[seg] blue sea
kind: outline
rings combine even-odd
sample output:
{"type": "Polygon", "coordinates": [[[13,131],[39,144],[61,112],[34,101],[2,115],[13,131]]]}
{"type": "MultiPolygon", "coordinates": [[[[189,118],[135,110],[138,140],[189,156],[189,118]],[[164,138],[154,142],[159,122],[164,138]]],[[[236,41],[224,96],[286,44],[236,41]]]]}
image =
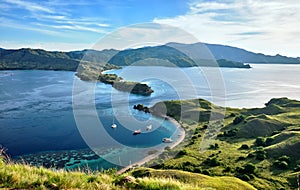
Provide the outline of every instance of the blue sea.
{"type": "Polygon", "coordinates": [[[7,147],[7,153],[14,158],[23,157],[30,163],[40,165],[47,162],[48,166],[54,166],[58,159],[71,168],[84,163],[94,168],[108,168],[120,165],[125,166],[144,158],[150,150],[167,147],[161,140],[165,137],[172,137],[175,141],[180,135],[175,124],[165,119],[156,117],[133,109],[133,105],[140,103],[146,106],[151,106],[158,102],[166,100],[202,98],[223,106],[240,107],[263,107],[265,103],[274,97],[288,97],[294,99],[300,99],[300,92],[299,77],[300,65],[266,64],[251,64],[252,69],[220,68],[195,68],[147,67],[124,67],[123,69],[107,71],[107,73],[116,73],[126,80],[143,82],[152,87],[154,93],[147,97],[118,91],[106,84],[81,81],[76,76],[74,72],[54,71],[41,71],[37,70],[25,71],[16,70],[12,71],[0,71],[0,145],[7,147]],[[140,135],[132,135],[133,131],[139,129],[143,131],[140,135]],[[118,127],[114,129],[110,128],[112,123],[116,123],[118,127]],[[152,125],[152,130],[146,131],[147,125],[152,125]]]}

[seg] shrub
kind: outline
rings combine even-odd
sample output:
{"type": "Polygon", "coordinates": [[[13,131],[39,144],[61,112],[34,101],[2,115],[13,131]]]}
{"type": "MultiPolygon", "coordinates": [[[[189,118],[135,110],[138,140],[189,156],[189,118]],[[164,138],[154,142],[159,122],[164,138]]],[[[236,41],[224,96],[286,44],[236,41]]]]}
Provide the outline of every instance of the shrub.
{"type": "Polygon", "coordinates": [[[202,173],[202,171],[201,167],[196,167],[195,169],[194,167],[194,172],[197,173],[202,173]]]}
{"type": "Polygon", "coordinates": [[[230,129],[232,130],[226,131],[224,132],[223,136],[230,137],[231,137],[236,135],[238,131],[238,129],[230,129]]]}
{"type": "Polygon", "coordinates": [[[246,158],[242,156],[238,157],[237,161],[245,160],[246,158]]]}
{"type": "Polygon", "coordinates": [[[235,117],[236,116],[235,113],[232,113],[228,116],[231,117],[235,117]]]}
{"type": "Polygon", "coordinates": [[[184,155],[187,155],[187,151],[184,149],[182,150],[181,150],[177,153],[182,156],[184,155]]]}
{"type": "Polygon", "coordinates": [[[266,152],[262,149],[259,149],[261,150],[257,150],[255,153],[256,155],[256,159],[261,161],[267,158],[266,152]]]}
{"type": "Polygon", "coordinates": [[[239,177],[239,178],[244,181],[249,181],[251,178],[246,174],[244,174],[239,177]]]}
{"type": "Polygon", "coordinates": [[[219,146],[216,142],[215,145],[210,145],[210,148],[208,149],[215,149],[215,150],[219,148],[219,146]]]}
{"type": "Polygon", "coordinates": [[[267,146],[271,145],[271,144],[274,140],[274,138],[273,137],[270,137],[266,138],[265,142],[265,146],[267,146]]]}
{"type": "Polygon", "coordinates": [[[256,146],[265,146],[265,138],[261,137],[257,137],[255,142],[256,146]]]}
{"type": "Polygon", "coordinates": [[[284,161],[289,164],[290,162],[290,157],[289,157],[285,155],[281,156],[278,160],[280,161],[284,161]]]}
{"type": "Polygon", "coordinates": [[[220,164],[220,163],[217,158],[211,158],[213,159],[207,158],[204,162],[204,164],[206,164],[213,167],[215,166],[219,166],[220,164]]]}
{"type": "Polygon", "coordinates": [[[244,168],[244,173],[250,174],[254,174],[256,170],[256,166],[254,164],[250,163],[249,163],[245,165],[244,168]]]}
{"type": "Polygon", "coordinates": [[[288,168],[288,163],[284,161],[282,161],[276,160],[274,163],[274,164],[278,169],[282,169],[283,170],[288,168]]]}
{"type": "Polygon", "coordinates": [[[299,172],[300,170],[300,165],[297,165],[294,169],[293,168],[294,172],[299,172]]]}
{"type": "Polygon", "coordinates": [[[233,123],[234,125],[238,124],[244,120],[246,118],[242,115],[235,117],[234,121],[233,119],[233,123]]]}
{"type": "Polygon", "coordinates": [[[209,170],[204,170],[203,169],[202,174],[207,175],[209,175],[210,177],[211,174],[209,170]]]}
{"type": "Polygon", "coordinates": [[[232,169],[228,166],[222,171],[225,172],[230,172],[231,170],[232,169]]]}
{"type": "Polygon", "coordinates": [[[240,148],[241,149],[249,149],[249,146],[247,144],[243,144],[240,148]]]}

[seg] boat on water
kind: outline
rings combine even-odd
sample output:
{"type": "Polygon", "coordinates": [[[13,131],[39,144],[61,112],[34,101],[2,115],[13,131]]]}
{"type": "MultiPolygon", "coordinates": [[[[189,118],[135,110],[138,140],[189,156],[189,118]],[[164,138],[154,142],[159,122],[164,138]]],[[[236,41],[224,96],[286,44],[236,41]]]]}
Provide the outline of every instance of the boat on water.
{"type": "Polygon", "coordinates": [[[114,122],[111,126],[111,128],[115,129],[116,127],[117,129],[117,126],[114,122]]]}
{"type": "Polygon", "coordinates": [[[166,143],[170,143],[174,141],[170,138],[164,138],[163,137],[162,142],[166,143]]]}
{"type": "Polygon", "coordinates": [[[147,132],[148,131],[152,129],[152,125],[148,125],[146,128],[147,132]]]}
{"type": "Polygon", "coordinates": [[[142,130],[141,132],[141,129],[137,129],[139,130],[135,130],[133,133],[133,135],[141,134],[142,130]]]}

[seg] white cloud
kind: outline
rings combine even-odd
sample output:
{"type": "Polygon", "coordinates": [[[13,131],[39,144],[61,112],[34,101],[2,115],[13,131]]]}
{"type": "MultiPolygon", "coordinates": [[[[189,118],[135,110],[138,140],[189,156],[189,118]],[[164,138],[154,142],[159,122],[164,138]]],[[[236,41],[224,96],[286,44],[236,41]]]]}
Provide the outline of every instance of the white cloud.
{"type": "Polygon", "coordinates": [[[39,12],[54,13],[54,11],[47,7],[39,5],[38,4],[26,1],[18,0],[12,0],[14,1],[8,0],[2,0],[7,3],[12,4],[25,9],[31,12],[39,12]]]}
{"type": "Polygon", "coordinates": [[[300,22],[300,2],[291,0],[283,1],[277,0],[273,1],[261,0],[248,0],[242,1],[236,0],[232,0],[224,3],[218,1],[202,2],[204,1],[190,3],[190,10],[187,14],[178,16],[173,18],[154,19],[154,22],[163,24],[167,24],[181,28],[189,32],[203,42],[225,44],[244,48],[252,51],[265,53],[268,54],[275,54],[279,53],[284,55],[293,56],[300,56],[299,50],[300,48],[300,30],[299,26],[300,22]]]}
{"type": "MultiPolygon", "coordinates": [[[[64,36],[67,30],[82,32],[106,33],[105,28],[109,27],[111,26],[103,21],[106,19],[95,17],[75,17],[69,14],[67,8],[54,4],[48,5],[47,2],[42,2],[38,4],[33,2],[16,0],[12,1],[7,0],[3,0],[0,4],[2,11],[0,14],[0,19],[2,15],[4,19],[0,20],[0,26],[12,28],[22,29],[34,31],[49,35],[64,36]],[[23,16],[14,13],[15,9],[17,13],[17,11],[21,10],[25,10],[30,13],[23,16]]],[[[76,3],[84,3],[79,1],[76,3]]]]}

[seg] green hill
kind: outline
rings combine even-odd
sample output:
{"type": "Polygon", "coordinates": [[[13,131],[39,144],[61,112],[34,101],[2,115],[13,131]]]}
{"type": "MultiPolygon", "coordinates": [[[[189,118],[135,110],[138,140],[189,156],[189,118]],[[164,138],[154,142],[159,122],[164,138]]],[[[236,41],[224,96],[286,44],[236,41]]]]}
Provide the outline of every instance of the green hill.
{"type": "Polygon", "coordinates": [[[66,53],[62,52],[49,52],[44,50],[38,49],[34,49],[25,48],[17,50],[0,50],[0,70],[11,70],[15,69],[28,70],[32,69],[49,70],[59,70],[72,71],[76,71],[77,68],[80,61],[79,60],[71,59],[66,53]]]}
{"type": "Polygon", "coordinates": [[[247,63],[246,65],[240,62],[236,62],[223,59],[219,59],[215,64],[211,59],[207,59],[207,56],[192,58],[188,56],[190,51],[194,51],[194,49],[188,49],[184,51],[167,45],[163,45],[161,46],[145,47],[141,48],[124,50],[119,52],[112,57],[108,62],[109,63],[114,65],[123,66],[127,66],[133,64],[140,66],[173,66],[182,67],[205,66],[212,66],[241,68],[251,68],[247,63]],[[185,51],[188,55],[184,53],[185,51]]]}
{"type": "Polygon", "coordinates": [[[167,111],[167,115],[172,116],[183,124],[187,135],[183,144],[182,144],[174,150],[166,150],[161,156],[146,165],[165,170],[174,169],[181,170],[213,176],[234,176],[246,181],[258,189],[293,189],[297,188],[297,171],[299,176],[300,168],[300,102],[296,100],[292,100],[285,98],[277,98],[269,101],[264,108],[244,109],[226,108],[223,122],[215,121],[209,121],[211,116],[218,112],[221,108],[204,100],[168,101],[155,104],[151,109],[157,112],[164,106],[167,111]],[[212,137],[209,141],[208,149],[202,152],[201,148],[203,140],[212,137]]]}

